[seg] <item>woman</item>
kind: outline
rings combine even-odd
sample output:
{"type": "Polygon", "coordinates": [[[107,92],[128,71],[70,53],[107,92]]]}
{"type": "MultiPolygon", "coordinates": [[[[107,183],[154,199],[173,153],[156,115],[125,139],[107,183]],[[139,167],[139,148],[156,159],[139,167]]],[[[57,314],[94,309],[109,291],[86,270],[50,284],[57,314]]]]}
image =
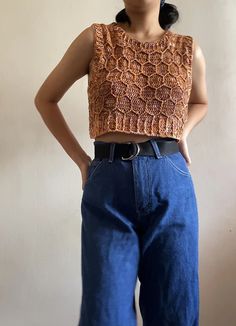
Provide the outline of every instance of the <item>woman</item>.
{"type": "Polygon", "coordinates": [[[205,76],[205,60],[200,47],[191,36],[175,33],[169,29],[179,18],[176,6],[157,0],[124,0],[125,7],[116,17],[116,21],[109,24],[95,23],[84,30],[72,43],[59,63],[43,83],[35,98],[35,104],[46,125],[81,170],[83,195],[81,204],[82,222],[82,272],[83,290],[79,326],[133,326],[137,323],[134,291],[138,277],[140,281],[139,304],[144,326],[195,326],[199,324],[198,237],[198,210],[194,186],[189,167],[191,161],[188,150],[187,137],[194,126],[207,114],[207,96],[205,76]],[[77,141],[63,118],[57,103],[72,84],[88,73],[89,124],[90,138],[94,138],[94,159],[90,158],[77,141]]]}

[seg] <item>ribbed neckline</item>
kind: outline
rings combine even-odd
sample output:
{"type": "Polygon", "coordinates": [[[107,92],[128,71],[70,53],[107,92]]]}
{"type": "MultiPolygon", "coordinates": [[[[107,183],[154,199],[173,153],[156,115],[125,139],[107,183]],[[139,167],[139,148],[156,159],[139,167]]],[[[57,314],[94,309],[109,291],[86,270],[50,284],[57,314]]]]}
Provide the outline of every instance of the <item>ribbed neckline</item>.
{"type": "Polygon", "coordinates": [[[160,44],[170,33],[171,35],[171,31],[167,29],[161,36],[158,40],[148,41],[141,41],[132,36],[127,32],[120,26],[119,26],[117,22],[111,22],[113,23],[109,24],[119,31],[121,31],[126,39],[138,44],[143,45],[149,45],[160,44]]]}

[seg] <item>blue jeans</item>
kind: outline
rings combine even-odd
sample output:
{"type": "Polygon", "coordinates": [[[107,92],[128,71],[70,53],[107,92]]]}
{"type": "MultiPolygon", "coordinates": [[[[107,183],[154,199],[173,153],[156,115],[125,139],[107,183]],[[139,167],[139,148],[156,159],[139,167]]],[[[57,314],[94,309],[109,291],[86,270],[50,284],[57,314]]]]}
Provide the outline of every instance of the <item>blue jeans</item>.
{"type": "MultiPolygon", "coordinates": [[[[194,186],[191,174],[184,158],[180,152],[165,155],[161,155],[157,144],[151,139],[150,141],[155,151],[156,156],[138,156],[131,160],[114,159],[111,163],[108,158],[99,159],[95,157],[89,167],[88,177],[84,189],[81,204],[82,223],[81,232],[82,299],[78,326],[137,326],[137,319],[135,301],[135,291],[137,276],[140,282],[139,304],[144,326],[199,326],[199,288],[198,265],[198,210],[194,186]]],[[[102,141],[93,141],[97,144],[102,141]]]]}

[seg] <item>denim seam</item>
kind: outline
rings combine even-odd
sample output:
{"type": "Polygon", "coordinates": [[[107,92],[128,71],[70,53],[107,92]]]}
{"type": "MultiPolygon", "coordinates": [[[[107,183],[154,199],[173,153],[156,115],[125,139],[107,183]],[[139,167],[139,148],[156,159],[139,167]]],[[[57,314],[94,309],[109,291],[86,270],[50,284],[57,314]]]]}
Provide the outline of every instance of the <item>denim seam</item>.
{"type": "Polygon", "coordinates": [[[135,173],[135,165],[131,159],[132,172],[133,174],[133,186],[134,190],[135,206],[138,219],[140,218],[140,212],[138,206],[137,200],[137,196],[136,189],[137,185],[135,173]]]}
{"type": "Polygon", "coordinates": [[[191,176],[190,172],[187,172],[182,170],[174,164],[174,163],[168,156],[164,155],[164,157],[167,161],[168,162],[181,174],[188,177],[192,177],[191,176]]]}
{"type": "Polygon", "coordinates": [[[147,212],[149,213],[151,209],[151,188],[150,190],[151,182],[150,176],[149,165],[148,159],[147,157],[146,164],[147,175],[148,183],[148,203],[146,207],[147,208],[147,212]]]}
{"type": "Polygon", "coordinates": [[[90,166],[92,169],[92,170],[89,174],[85,183],[85,187],[91,180],[91,178],[94,174],[96,170],[97,172],[98,167],[100,167],[103,163],[104,165],[105,159],[103,159],[99,161],[98,162],[94,167],[93,162],[92,162],[90,166]]]}

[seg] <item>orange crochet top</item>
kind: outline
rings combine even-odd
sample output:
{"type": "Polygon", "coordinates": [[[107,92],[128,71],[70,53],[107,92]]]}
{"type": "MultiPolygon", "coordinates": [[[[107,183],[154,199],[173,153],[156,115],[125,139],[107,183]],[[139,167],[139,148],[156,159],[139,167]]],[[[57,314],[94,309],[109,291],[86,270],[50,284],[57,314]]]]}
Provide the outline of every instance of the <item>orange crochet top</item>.
{"type": "Polygon", "coordinates": [[[178,34],[166,29],[158,41],[144,42],[137,40],[129,34],[115,22],[109,24],[99,23],[93,23],[94,37],[94,54],[89,66],[88,85],[87,89],[89,108],[89,130],[90,138],[94,138],[105,133],[117,131],[135,134],[181,139],[184,125],[188,117],[188,104],[192,83],[193,36],[178,34]]]}

